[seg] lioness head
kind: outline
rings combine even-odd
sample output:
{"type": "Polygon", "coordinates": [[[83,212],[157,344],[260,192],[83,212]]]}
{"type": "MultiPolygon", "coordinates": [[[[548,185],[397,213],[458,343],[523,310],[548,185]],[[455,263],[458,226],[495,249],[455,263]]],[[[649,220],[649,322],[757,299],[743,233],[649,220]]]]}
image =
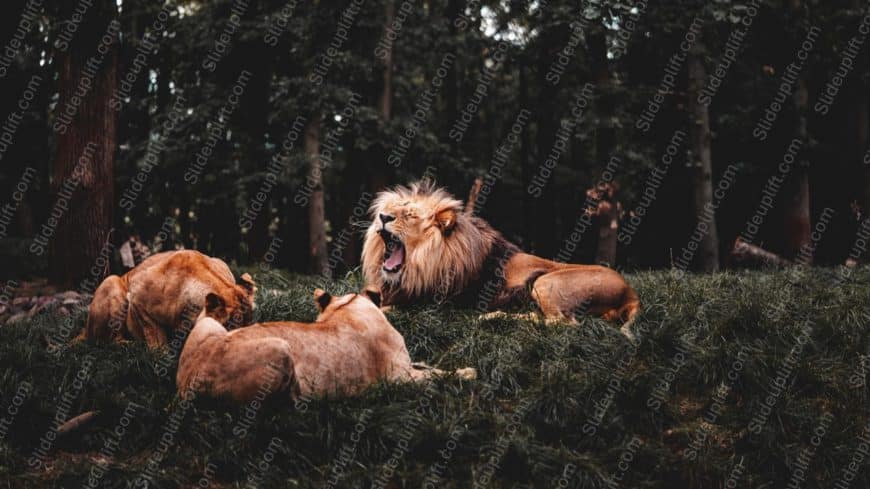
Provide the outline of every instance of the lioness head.
{"type": "Polygon", "coordinates": [[[222,294],[210,293],[206,295],[203,314],[214,319],[224,325],[229,329],[246,325],[251,323],[253,319],[254,299],[256,288],[254,281],[248,273],[244,273],[239,279],[236,286],[226,289],[222,294]]]}
{"type": "Polygon", "coordinates": [[[363,267],[367,283],[399,290],[411,295],[434,294],[441,290],[448,293],[462,287],[479,269],[491,247],[494,232],[480,220],[463,214],[463,204],[444,189],[435,188],[427,182],[398,187],[379,193],[370,208],[372,222],[366,233],[362,256],[363,267]]]}
{"type": "Polygon", "coordinates": [[[374,321],[387,320],[380,308],[380,293],[372,288],[357,294],[350,294],[335,297],[319,288],[314,290],[315,303],[319,312],[316,322],[322,322],[343,317],[356,321],[363,319],[374,321]]]}

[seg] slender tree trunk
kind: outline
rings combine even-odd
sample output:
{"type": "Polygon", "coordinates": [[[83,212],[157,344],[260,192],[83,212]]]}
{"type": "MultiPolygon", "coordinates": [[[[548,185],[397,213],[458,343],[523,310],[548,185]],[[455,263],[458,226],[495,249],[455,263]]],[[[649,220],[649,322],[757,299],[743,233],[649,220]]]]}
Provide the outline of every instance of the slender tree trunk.
{"type": "Polygon", "coordinates": [[[353,213],[354,207],[365,192],[370,190],[369,186],[371,182],[367,180],[367,168],[362,164],[353,164],[353,162],[366,162],[370,151],[357,149],[353,143],[353,134],[346,134],[347,141],[344,145],[347,149],[348,161],[352,162],[342,173],[340,185],[341,195],[337,197],[343,201],[340,221],[342,229],[335,232],[351,233],[351,237],[343,243],[335,241],[342,235],[333,233],[333,239],[336,246],[344,246],[341,254],[343,263],[334,263],[333,274],[344,267],[356,267],[359,263],[361,252],[362,230],[354,227],[352,223],[356,218],[353,213]]]}
{"type": "MultiPolygon", "coordinates": [[[[862,168],[861,172],[862,190],[858,196],[860,211],[859,223],[870,216],[870,146],[868,142],[870,138],[870,113],[868,113],[870,101],[868,94],[870,87],[863,79],[856,77],[852,83],[858,83],[858,88],[854,96],[854,103],[857,133],[856,138],[858,163],[862,168]]],[[[853,0],[853,8],[860,9],[861,0],[853,0]]],[[[861,56],[866,60],[870,59],[866,51],[861,56]]]]}
{"type": "MultiPolygon", "coordinates": [[[[448,127],[456,121],[459,115],[460,91],[460,86],[459,82],[463,67],[463,63],[461,57],[461,53],[454,47],[455,43],[450,43],[450,51],[454,56],[455,61],[452,67],[448,72],[445,83],[445,87],[446,119],[448,127]]],[[[446,18],[451,39],[456,39],[458,34],[458,29],[454,22],[464,7],[464,3],[459,0],[447,0],[447,4],[445,12],[446,18]]],[[[451,138],[449,143],[454,150],[457,146],[457,143],[451,138]]]]}
{"type": "MultiPolygon", "coordinates": [[[[549,156],[555,142],[562,110],[556,104],[560,88],[554,86],[545,78],[557,50],[561,38],[556,31],[542,31],[537,52],[537,84],[539,88],[536,103],[537,132],[535,138],[535,144],[537,148],[537,157],[535,173],[539,173],[537,168],[544,163],[549,156]]],[[[561,156],[553,168],[545,184],[536,198],[532,209],[534,231],[531,246],[533,252],[546,256],[555,256],[558,251],[560,233],[557,227],[556,185],[557,181],[556,173],[563,158],[561,156]]],[[[542,14],[545,18],[543,22],[547,22],[549,18],[546,9],[542,14]]]]}
{"type": "MultiPolygon", "coordinates": [[[[272,75],[271,64],[264,59],[256,57],[256,52],[262,48],[258,43],[254,46],[244,46],[245,50],[251,53],[251,60],[257,60],[252,67],[254,74],[248,96],[248,110],[243,114],[245,125],[258,143],[251,151],[252,160],[251,171],[260,172],[269,164],[273,155],[264,149],[267,141],[268,121],[271,108],[269,98],[272,75]]],[[[261,210],[253,221],[252,226],[243,237],[247,245],[247,254],[249,259],[255,261],[261,261],[270,243],[269,232],[269,226],[272,220],[271,209],[271,193],[270,198],[265,201],[261,210]]],[[[255,181],[248,189],[247,195],[255,196],[265,181],[261,178],[255,181]]]]}
{"type": "MultiPolygon", "coordinates": [[[[613,84],[611,71],[607,56],[606,36],[603,34],[593,37],[594,42],[590,46],[594,55],[594,78],[600,94],[595,104],[599,125],[596,130],[595,158],[597,168],[602,169],[606,167],[615,149],[616,143],[616,131],[613,124],[614,108],[613,84]]],[[[598,210],[598,240],[595,259],[597,263],[615,266],[617,254],[618,208],[615,198],[615,189],[612,185],[605,189],[601,189],[602,201],[598,210]]]]}
{"type": "Polygon", "coordinates": [[[322,168],[319,154],[321,118],[319,114],[312,117],[305,129],[304,136],[304,150],[309,162],[309,169],[307,183],[310,187],[311,192],[309,204],[309,255],[311,272],[319,274],[324,274],[328,272],[328,265],[326,231],[325,200],[322,173],[322,168]]]}
{"type": "Polygon", "coordinates": [[[17,214],[18,232],[19,236],[32,236],[34,232],[34,222],[33,209],[29,202],[26,200],[22,202],[17,214]]]}
{"type": "MultiPolygon", "coordinates": [[[[295,205],[289,207],[283,212],[279,223],[277,240],[270,242],[270,244],[279,248],[278,254],[279,260],[271,266],[285,268],[295,272],[306,273],[311,269],[308,253],[308,229],[299,230],[299,223],[306,222],[308,209],[295,205]]],[[[275,198],[280,201],[285,199],[289,200],[293,198],[293,191],[281,187],[275,198]]]]}
{"type": "MultiPolygon", "coordinates": [[[[784,219],[785,243],[785,257],[794,259],[803,247],[810,244],[811,230],[810,196],[809,181],[809,162],[805,158],[806,152],[801,151],[801,157],[795,165],[793,171],[792,178],[786,189],[786,206],[784,219]]],[[[795,137],[806,143],[807,137],[807,120],[808,92],[805,79],[802,75],[796,83],[793,99],[795,111],[795,137]]],[[[801,9],[801,0],[789,0],[789,7],[795,12],[801,9]]]]}
{"type": "MultiPolygon", "coordinates": [[[[359,169],[365,168],[364,172],[360,177],[366,191],[374,193],[384,189],[391,179],[392,168],[387,165],[388,147],[382,144],[374,144],[360,154],[360,164],[356,165],[359,169]]],[[[375,66],[380,65],[380,87],[375,84],[368,84],[365,88],[365,93],[377,93],[377,107],[381,117],[382,130],[387,132],[392,116],[392,102],[393,96],[392,83],[393,47],[392,43],[388,42],[382,59],[375,61],[375,66]]],[[[381,36],[385,37],[394,19],[395,8],[393,0],[388,0],[385,5],[381,36]]],[[[357,240],[353,240],[346,253],[356,255],[357,240]]],[[[348,215],[353,210],[348,208],[348,215]]]]}
{"type": "MultiPolygon", "coordinates": [[[[354,233],[348,222],[353,216],[354,207],[364,191],[373,194],[385,188],[390,181],[391,169],[386,163],[388,155],[388,148],[380,144],[376,144],[365,150],[355,150],[351,134],[346,135],[349,161],[353,163],[345,170],[340,187],[343,194],[334,200],[341,202],[341,207],[335,215],[339,217],[342,229],[337,229],[334,234],[335,246],[341,246],[340,254],[344,265],[351,267],[358,265],[361,252],[359,236],[354,235],[351,239],[343,238],[343,242],[336,241],[343,237],[338,233],[354,233]]],[[[388,42],[383,53],[383,57],[375,62],[375,66],[380,65],[380,87],[375,83],[366,84],[361,91],[371,97],[377,92],[377,107],[381,117],[381,123],[385,131],[392,118],[393,84],[392,68],[393,64],[393,44],[388,42]]],[[[395,9],[394,0],[385,2],[381,36],[385,39],[395,17],[395,9]]],[[[334,263],[334,267],[341,267],[341,263],[334,263]]]]}
{"type": "Polygon", "coordinates": [[[591,190],[599,193],[599,202],[597,211],[598,225],[598,239],[596,255],[596,263],[603,264],[614,267],[617,256],[617,244],[619,217],[621,207],[616,197],[617,187],[613,184],[608,183],[601,188],[591,190]]]}
{"type": "Polygon", "coordinates": [[[65,128],[59,130],[57,153],[51,185],[53,197],[59,200],[61,194],[73,184],[75,188],[68,201],[68,210],[58,219],[56,232],[50,242],[49,270],[51,281],[63,287],[70,287],[84,280],[98,283],[106,267],[101,268],[96,277],[91,271],[98,259],[105,243],[110,240],[114,201],[113,172],[116,144],[116,112],[108,104],[116,86],[118,63],[118,43],[115,35],[104,56],[98,53],[97,46],[107,27],[118,16],[115,1],[104,0],[94,7],[76,40],[60,55],[58,80],[59,88],[56,128],[60,122],[65,128]],[[82,79],[89,76],[84,70],[89,62],[96,70],[86,94],[80,97],[75,93],[79,88],[88,84],[82,79]],[[75,113],[69,124],[63,124],[60,115],[75,113]]]}
{"type": "Polygon", "coordinates": [[[614,267],[616,261],[617,253],[618,215],[617,206],[613,205],[609,207],[609,212],[600,214],[600,220],[598,242],[596,257],[596,262],[607,266],[614,267]]]}
{"type": "MultiPolygon", "coordinates": [[[[392,100],[393,96],[392,83],[393,45],[389,43],[382,63],[382,85],[379,100],[379,109],[384,126],[388,125],[392,117],[392,100]]],[[[374,160],[376,164],[369,167],[368,178],[368,191],[373,192],[381,191],[387,184],[389,170],[386,164],[388,153],[386,147],[379,145],[375,147],[379,154],[374,160]]],[[[394,7],[393,0],[388,0],[385,5],[383,29],[383,34],[385,37],[394,19],[394,7]]]]}
{"type": "Polygon", "coordinates": [[[861,198],[862,216],[862,220],[870,216],[870,147],[868,147],[868,138],[870,138],[870,115],[868,115],[868,105],[867,86],[863,86],[857,95],[856,106],[858,124],[857,125],[857,139],[859,151],[859,162],[863,167],[863,194],[858,197],[861,198]]]}
{"type": "MultiPolygon", "coordinates": [[[[382,61],[382,84],[379,99],[379,108],[383,126],[388,126],[392,118],[392,104],[393,94],[392,85],[393,47],[392,43],[388,43],[385,55],[382,61]]],[[[375,165],[369,165],[367,190],[373,194],[384,189],[388,184],[390,177],[390,169],[386,163],[388,155],[388,148],[377,144],[375,148],[378,153],[374,159],[375,165]]],[[[388,0],[385,5],[383,29],[383,34],[385,37],[394,19],[394,0],[388,0]]],[[[352,246],[356,246],[355,240],[352,246]]]]}
{"type": "Polygon", "coordinates": [[[704,220],[707,225],[707,231],[699,243],[698,260],[702,270],[708,272],[718,271],[719,266],[719,258],[718,237],[715,214],[707,215],[707,209],[712,210],[713,195],[710,121],[708,106],[698,101],[698,96],[706,80],[706,72],[702,58],[703,48],[699,42],[691,51],[688,62],[690,118],[690,125],[693,161],[689,162],[691,171],[694,211],[699,221],[704,220]]]}
{"type": "Polygon", "coordinates": [[[795,166],[793,178],[788,187],[784,224],[785,230],[785,256],[791,259],[795,258],[803,247],[810,244],[811,229],[810,198],[808,170],[803,162],[795,166]]]}
{"type": "Polygon", "coordinates": [[[615,131],[613,123],[614,107],[613,85],[611,71],[607,56],[607,48],[605,34],[593,36],[593,41],[590,47],[593,51],[594,56],[594,75],[599,94],[595,106],[599,122],[596,132],[595,158],[599,168],[604,168],[609,160],[611,155],[614,150],[616,141],[615,131]]]}
{"type": "MultiPolygon", "coordinates": [[[[393,52],[392,43],[389,43],[382,61],[382,89],[380,99],[380,112],[385,122],[391,120],[392,104],[392,74],[393,52]]],[[[393,0],[388,0],[385,6],[384,29],[384,35],[386,35],[394,19],[394,5],[393,0]]]]}
{"type": "MultiPolygon", "coordinates": [[[[536,165],[531,153],[531,147],[529,134],[530,130],[522,130],[520,137],[521,141],[520,158],[522,182],[527,185],[531,182],[536,168],[536,165]]],[[[530,194],[526,191],[524,186],[522,195],[523,231],[522,235],[527,239],[532,235],[534,219],[534,203],[530,194]]],[[[518,67],[519,73],[519,98],[521,107],[529,107],[529,94],[528,77],[525,63],[520,63],[518,67]]],[[[526,249],[527,243],[522,243],[526,249]]]]}

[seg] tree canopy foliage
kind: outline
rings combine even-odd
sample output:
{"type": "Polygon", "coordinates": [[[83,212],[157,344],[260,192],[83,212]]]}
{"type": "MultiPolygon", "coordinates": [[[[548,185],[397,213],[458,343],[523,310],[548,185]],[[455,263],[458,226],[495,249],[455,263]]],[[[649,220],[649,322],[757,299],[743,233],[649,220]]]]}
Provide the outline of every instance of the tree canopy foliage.
{"type": "MultiPolygon", "coordinates": [[[[636,234],[619,242],[617,266],[632,268],[670,266],[698,223],[692,173],[698,157],[688,139],[675,142],[674,137],[694,125],[685,60],[674,58],[694,52],[706,68],[713,186],[732,168],[734,181],[715,213],[719,248],[728,251],[764,198],[763,190],[796,137],[801,142],[795,163],[807,171],[812,222],[828,208],[835,212],[816,251],[817,263],[843,263],[870,202],[868,139],[868,51],[859,41],[868,3],[855,0],[667,2],[589,1],[313,1],[232,0],[159,2],[124,0],[119,5],[118,117],[113,241],[135,233],[147,241],[170,228],[168,246],[183,245],[242,262],[260,262],[270,252],[273,265],[301,271],[309,270],[307,197],[311,190],[304,126],[317,119],[329,247],[343,269],[357,264],[362,213],[371,194],[388,184],[406,183],[429,174],[463,200],[475,177],[484,177],[485,199],[476,211],[525,248],[549,257],[581,226],[587,191],[607,172],[618,186],[622,227],[638,219],[636,234]],[[658,187],[649,183],[669,150],[673,161],[658,187]],[[800,83],[809,98],[804,110],[792,100],[800,83]],[[767,111],[775,111],[769,130],[757,131],[767,111]],[[529,186],[541,181],[539,197],[529,186]],[[654,193],[648,209],[640,203],[654,193]]],[[[18,1],[2,18],[4,74],[0,114],[20,113],[20,122],[0,160],[0,196],[7,202],[29,167],[38,173],[16,210],[4,248],[23,248],[49,214],[55,196],[48,182],[56,160],[60,45],[83,2],[44,2],[34,23],[14,47],[28,5],[18,1]],[[18,103],[38,77],[31,103],[23,111],[18,103]]],[[[775,252],[786,252],[789,197],[778,198],[761,224],[756,243],[775,252]]],[[[596,233],[584,231],[572,259],[585,263],[595,259],[596,233]]]]}

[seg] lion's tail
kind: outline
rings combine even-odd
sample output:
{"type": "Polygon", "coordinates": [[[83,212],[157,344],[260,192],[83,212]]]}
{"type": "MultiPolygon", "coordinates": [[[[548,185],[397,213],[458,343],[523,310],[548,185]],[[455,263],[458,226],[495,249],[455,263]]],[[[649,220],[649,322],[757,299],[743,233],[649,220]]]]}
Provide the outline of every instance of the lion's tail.
{"type": "Polygon", "coordinates": [[[620,329],[623,334],[630,339],[634,340],[635,336],[631,329],[641,308],[639,297],[635,290],[629,285],[627,285],[627,290],[625,294],[625,300],[619,310],[619,317],[625,322],[620,329]]]}

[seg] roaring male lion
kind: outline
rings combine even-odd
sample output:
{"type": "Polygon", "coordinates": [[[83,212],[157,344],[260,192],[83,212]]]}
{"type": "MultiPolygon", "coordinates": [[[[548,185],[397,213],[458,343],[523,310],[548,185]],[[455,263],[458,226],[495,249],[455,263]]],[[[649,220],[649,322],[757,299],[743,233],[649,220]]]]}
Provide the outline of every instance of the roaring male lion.
{"type": "MultiPolygon", "coordinates": [[[[317,288],[313,294],[320,313],[314,323],[284,322],[259,323],[227,332],[221,323],[228,313],[222,298],[214,294],[207,294],[206,304],[187,340],[180,356],[176,381],[179,394],[183,399],[199,396],[229,399],[240,402],[270,398],[324,397],[356,394],[380,380],[397,381],[420,381],[445,372],[435,369],[417,369],[411,362],[403,337],[394,329],[378,306],[379,294],[374,291],[335,297],[317,288]]],[[[466,378],[474,378],[474,369],[460,369],[457,374],[466,378]]]]}
{"type": "Polygon", "coordinates": [[[96,290],[90,307],[86,326],[77,339],[111,340],[144,339],[150,348],[156,348],[165,345],[171,333],[186,324],[191,324],[204,305],[206,294],[215,293],[226,303],[227,319],[235,315],[235,322],[242,325],[251,323],[254,304],[255,284],[248,273],[243,274],[237,284],[231,270],[223,261],[192,250],[161,252],[151,256],[122,276],[112,275],[106,278],[96,290]]]}
{"type": "Polygon", "coordinates": [[[622,333],[631,338],[629,326],[640,309],[640,301],[635,291],[618,272],[602,266],[559,263],[522,252],[482,219],[463,212],[463,204],[446,191],[425,182],[395,188],[379,193],[370,208],[373,221],[366,233],[362,254],[362,267],[368,287],[376,287],[382,292],[384,305],[447,300],[482,310],[502,310],[534,300],[547,320],[576,321],[575,314],[585,312],[602,316],[607,320],[624,322],[622,333]]]}

